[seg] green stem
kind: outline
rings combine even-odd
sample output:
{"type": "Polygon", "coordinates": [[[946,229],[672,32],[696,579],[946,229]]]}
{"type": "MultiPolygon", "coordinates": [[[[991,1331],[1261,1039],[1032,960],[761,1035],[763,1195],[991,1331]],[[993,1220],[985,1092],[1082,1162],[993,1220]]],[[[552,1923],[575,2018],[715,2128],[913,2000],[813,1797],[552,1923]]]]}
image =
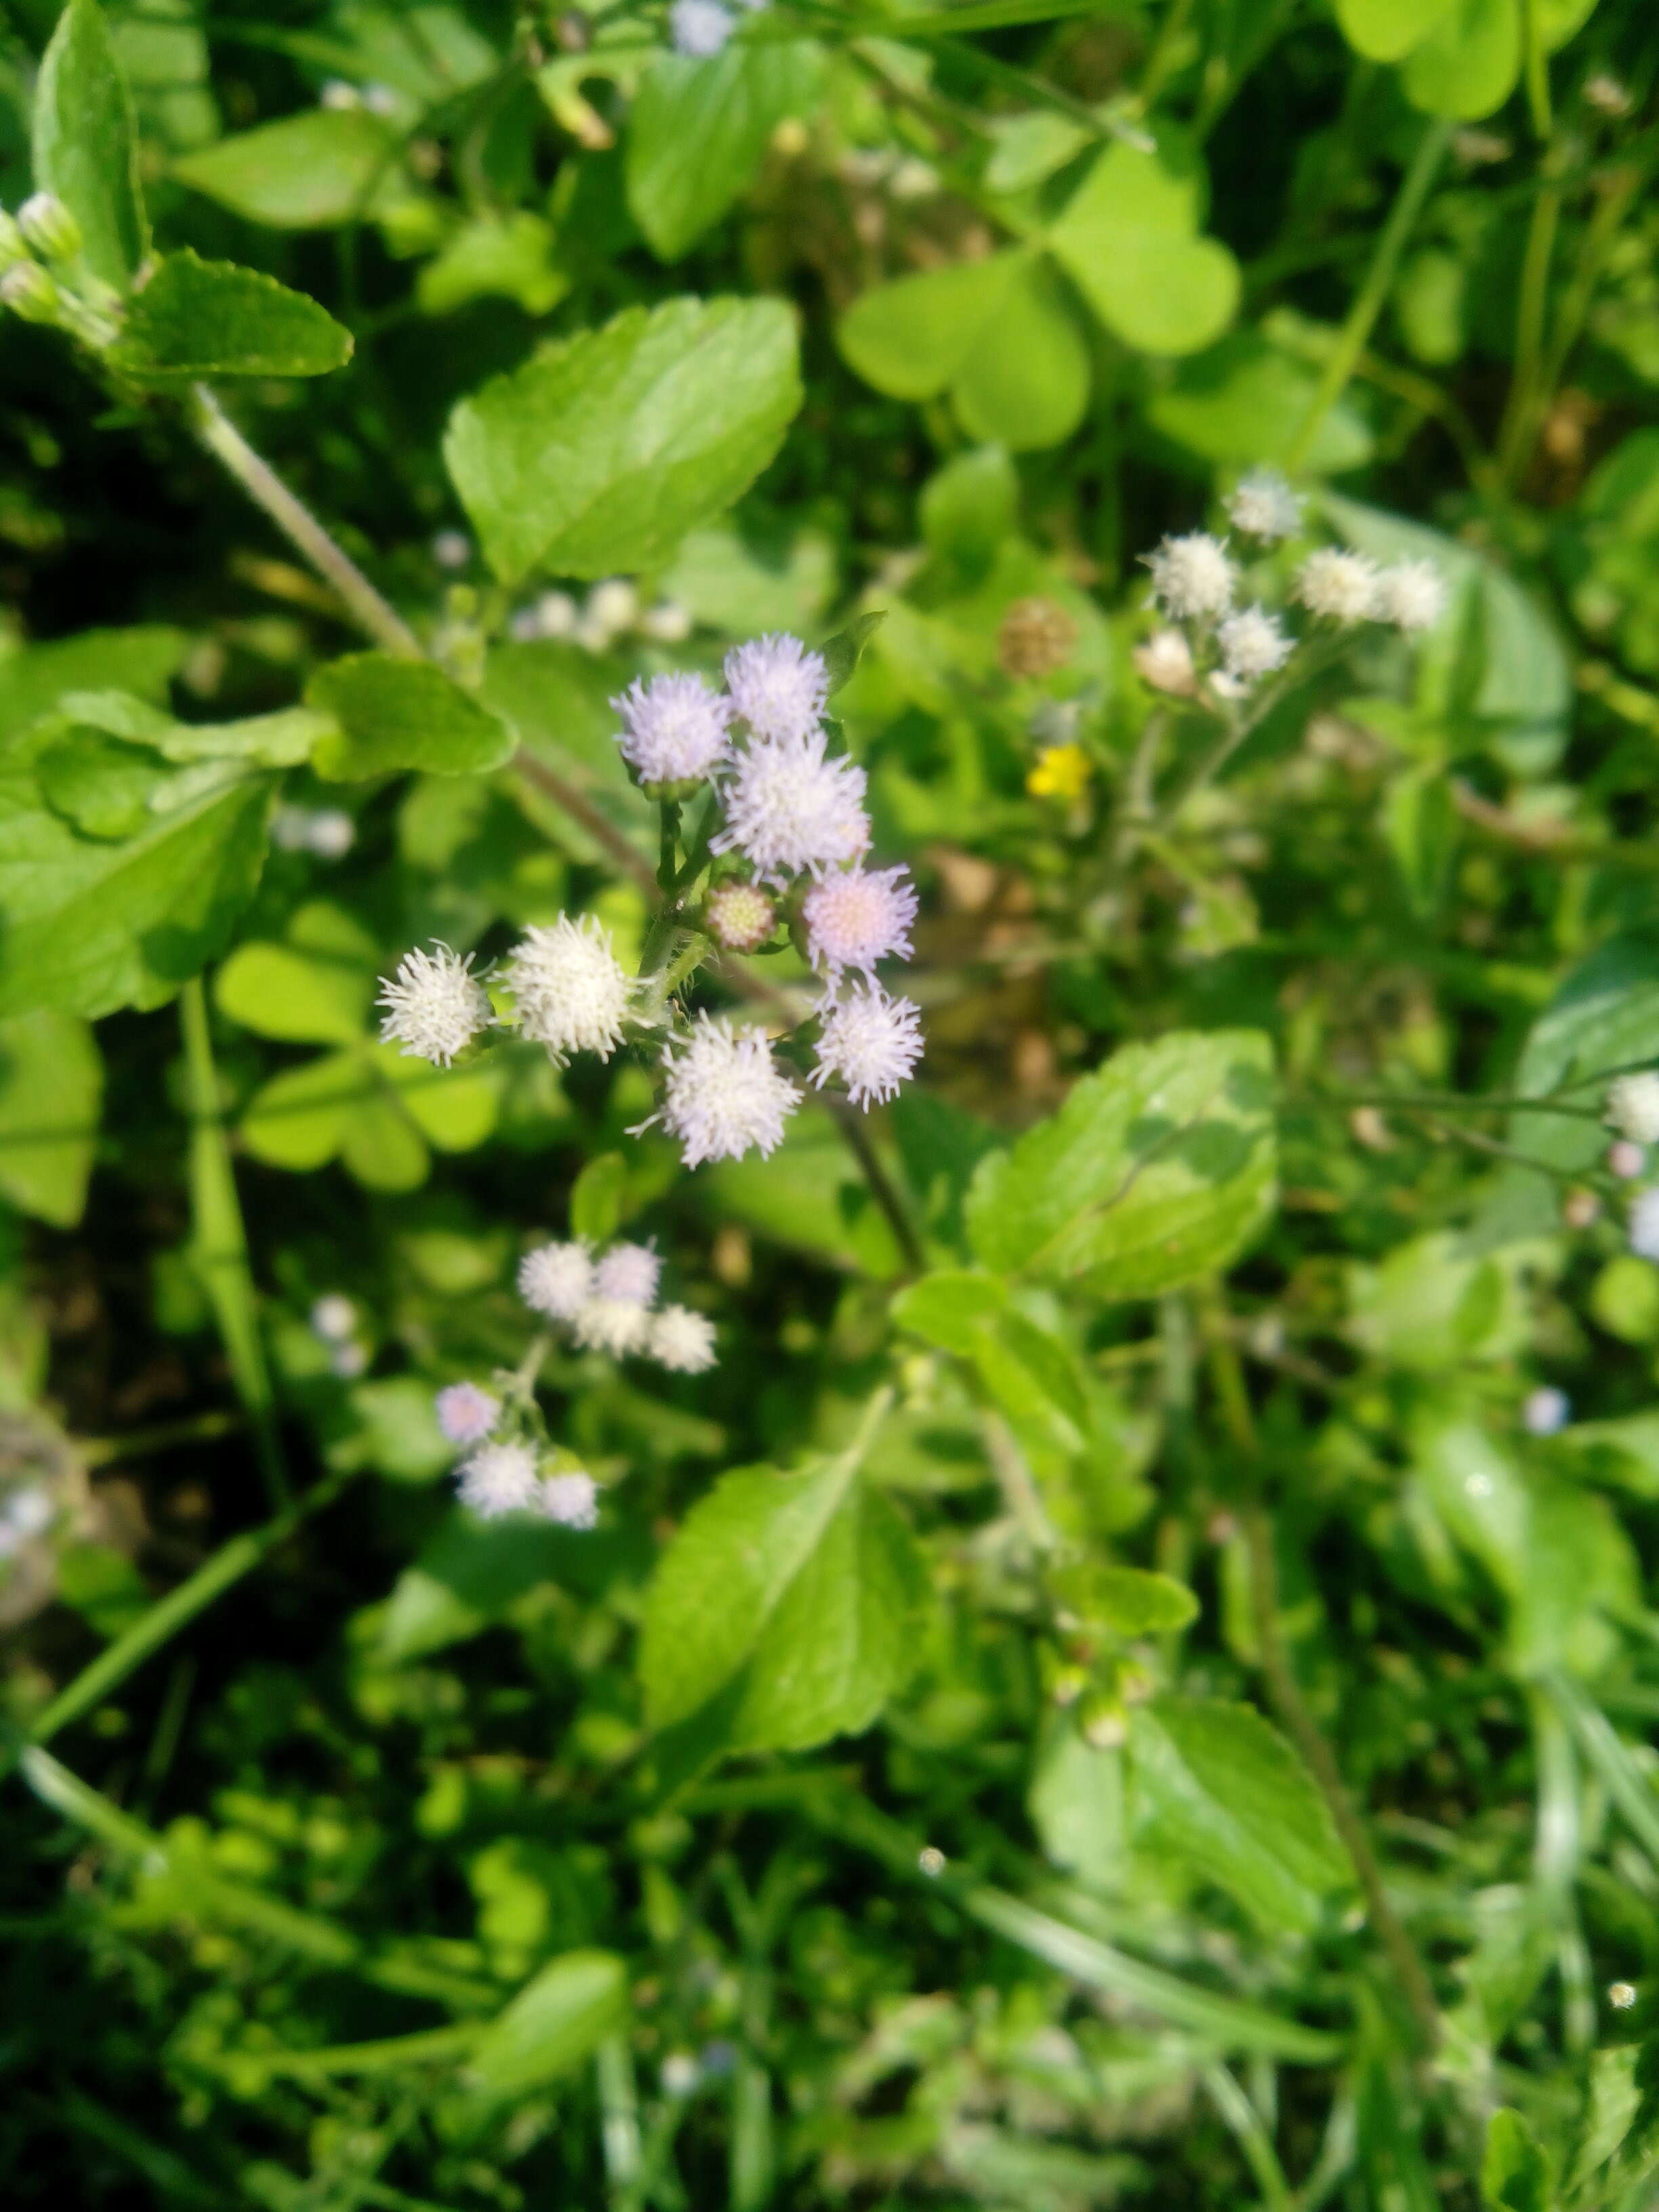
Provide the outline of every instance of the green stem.
{"type": "Polygon", "coordinates": [[[1543,40],[1538,0],[1520,0],[1524,42],[1526,90],[1534,133],[1540,143],[1548,143],[1553,127],[1552,109],[1547,54],[1543,40]]]}
{"type": "Polygon", "coordinates": [[[635,2212],[639,2203],[642,2170],[638,2096],[630,2047],[626,2035],[607,2036],[596,2053],[596,2070],[602,2118],[602,2142],[608,2191],[613,2212],[635,2212]]]}
{"type": "Polygon", "coordinates": [[[189,406],[190,424],[199,442],[217,459],[333,589],[358,627],[384,649],[404,657],[420,658],[422,651],[415,634],[352,561],[327,531],[253,448],[228,417],[210,386],[203,382],[191,387],[189,406]]]}
{"type": "Polygon", "coordinates": [[[245,1226],[222,1121],[204,994],[198,976],[184,986],[179,1000],[190,1118],[189,1164],[193,1253],[217,1322],[236,1389],[254,1425],[257,1457],[274,1509],[288,1508],[292,1496],[275,1419],[273,1395],[263,1346],[245,1226]]]}
{"type": "Polygon", "coordinates": [[[1443,119],[1426,125],[1377,243],[1364,281],[1344,324],[1306,416],[1285,460],[1291,472],[1304,465],[1321,425],[1350,381],[1395,280],[1401,258],[1438,172],[1452,136],[1453,125],[1443,119]]]}
{"type": "Polygon", "coordinates": [[[1516,362],[1497,446],[1501,482],[1512,488],[1523,471],[1533,447],[1541,411],[1543,361],[1549,279],[1561,210],[1561,193],[1559,183],[1548,179],[1541,185],[1534,205],[1522,263],[1517,305],[1516,362]]]}
{"type": "Polygon", "coordinates": [[[29,1730],[29,1741],[41,1746],[101,1703],[106,1697],[198,1615],[258,1565],[307,1519],[333,1500],[349,1478],[337,1474],[315,1486],[291,1508],[264,1526],[234,1538],[118,1636],[46,1705],[29,1730]]]}

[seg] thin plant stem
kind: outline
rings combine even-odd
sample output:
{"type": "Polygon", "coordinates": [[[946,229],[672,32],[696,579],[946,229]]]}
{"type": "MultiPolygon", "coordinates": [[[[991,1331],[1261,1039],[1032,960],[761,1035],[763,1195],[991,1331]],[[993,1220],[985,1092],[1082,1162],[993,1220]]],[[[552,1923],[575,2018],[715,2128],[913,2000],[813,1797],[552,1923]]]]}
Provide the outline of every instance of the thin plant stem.
{"type": "Polygon", "coordinates": [[[334,1500],[349,1478],[338,1474],[314,1486],[290,1508],[264,1525],[232,1539],[112,1641],[48,1704],[28,1731],[28,1741],[41,1746],[94,1710],[151,1656],[162,1648],[188,1624],[249,1573],[307,1519],[334,1500]]]}
{"type": "Polygon", "coordinates": [[[1525,60],[1525,82],[1532,129],[1540,143],[1547,143],[1553,126],[1547,52],[1544,46],[1539,0],[1521,0],[1525,60]]]}
{"type": "Polygon", "coordinates": [[[210,386],[203,382],[191,387],[189,406],[190,424],[198,441],[228,471],[333,589],[355,623],[380,647],[401,657],[421,658],[422,649],[415,634],[316,518],[253,448],[228,416],[210,386]]]}
{"type": "Polygon", "coordinates": [[[648,860],[567,779],[522,747],[511,765],[520,777],[538,788],[575,821],[625,874],[638,884],[650,904],[656,905],[660,896],[655,874],[648,860]]]}
{"type": "Polygon", "coordinates": [[[1517,306],[1516,362],[1498,442],[1499,475],[1504,485],[1512,486],[1523,471],[1532,447],[1540,410],[1549,279],[1561,210],[1561,190],[1552,177],[1542,184],[1534,204],[1522,262],[1517,306]]]}
{"type": "Polygon", "coordinates": [[[1363,1824],[1349,1796],[1337,1759],[1304,1700],[1287,1657],[1279,1632],[1278,1587],[1271,1521],[1264,1506],[1252,1502],[1240,1514],[1249,1571],[1249,1595],[1261,1671],[1272,1704],[1300,1753],[1328,1806],[1364,1894],[1370,1921],[1387,1953],[1425,2051],[1432,2055],[1441,2040],[1442,2022],[1428,1975],[1414,1943],[1389,1899],[1382,1874],[1363,1824]]]}
{"type": "Polygon", "coordinates": [[[189,1170],[194,1253],[220,1332],[236,1389],[254,1425],[256,1452],[272,1506],[280,1511],[289,1507],[292,1495],[276,1424],[274,1399],[260,1328],[246,1231],[221,1109],[204,994],[198,976],[184,986],[179,1000],[190,1121],[189,1170]]]}
{"type": "Polygon", "coordinates": [[[859,1165],[874,1200],[891,1229],[907,1274],[918,1275],[926,1271],[926,1256],[910,1215],[870,1137],[862,1114],[847,1100],[832,1097],[826,1102],[845,1142],[859,1165]]]}
{"type": "Polygon", "coordinates": [[[1405,247],[1437,175],[1452,136],[1453,125],[1443,120],[1426,125],[1378,240],[1365,278],[1340,333],[1307,414],[1285,460],[1292,472],[1304,464],[1319,428],[1352,378],[1392,286],[1405,247]]]}

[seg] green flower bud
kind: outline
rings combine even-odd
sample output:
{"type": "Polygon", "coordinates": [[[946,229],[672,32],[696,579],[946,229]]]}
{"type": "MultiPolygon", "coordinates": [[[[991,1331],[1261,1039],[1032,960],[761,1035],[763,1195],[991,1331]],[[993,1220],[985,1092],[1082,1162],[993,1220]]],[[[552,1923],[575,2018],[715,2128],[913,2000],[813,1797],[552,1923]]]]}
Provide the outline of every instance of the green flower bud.
{"type": "Polygon", "coordinates": [[[18,210],[17,223],[25,240],[35,250],[53,262],[70,262],[81,254],[83,241],[80,226],[68,207],[52,193],[42,191],[32,195],[18,210]]]}
{"type": "Polygon", "coordinates": [[[0,303],[25,321],[55,325],[61,318],[61,295],[56,283],[46,270],[31,260],[16,263],[0,276],[0,303]]]}
{"type": "Polygon", "coordinates": [[[0,272],[29,258],[27,244],[15,218],[0,209],[0,272]]]}

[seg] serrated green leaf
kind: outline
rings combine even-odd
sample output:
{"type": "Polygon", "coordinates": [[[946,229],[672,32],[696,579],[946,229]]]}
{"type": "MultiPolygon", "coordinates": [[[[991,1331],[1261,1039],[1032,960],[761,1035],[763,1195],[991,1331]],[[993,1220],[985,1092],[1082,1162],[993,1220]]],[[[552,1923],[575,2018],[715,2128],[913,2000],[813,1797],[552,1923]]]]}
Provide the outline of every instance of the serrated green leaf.
{"type": "Polygon", "coordinates": [[[1101,154],[1048,234],[1048,245],[1108,329],[1127,345],[1158,356],[1197,352],[1220,336],[1236,312],[1241,287],[1238,264],[1226,246],[1198,234],[1204,187],[1203,172],[1197,157],[1162,132],[1156,153],[1115,141],[1101,154]]]}
{"type": "Polygon", "coordinates": [[[1230,1893],[1266,1926],[1305,1930],[1315,1924],[1325,1899],[1352,1887],[1351,1870],[1324,1801],[1292,1748],[1252,1707],[1218,1699],[1164,1697],[1134,1712],[1130,1741],[1134,1790],[1143,1825],[1139,1838],[1147,1848],[1175,1854],[1202,1877],[1230,1893]]]}
{"type": "Polygon", "coordinates": [[[555,343],[511,374],[498,378],[454,409],[445,440],[446,462],[492,567],[511,582],[539,567],[577,577],[631,572],[666,557],[689,530],[726,508],[773,457],[800,399],[793,319],[777,301],[677,299],[652,309],[632,307],[604,326],[555,343]]]}
{"type": "Polygon", "coordinates": [[[1184,1584],[1164,1574],[1095,1561],[1082,1560],[1066,1563],[1049,1572],[1049,1586],[1057,1605],[1086,1624],[1103,1626],[1125,1637],[1168,1632],[1186,1627],[1198,1616],[1196,1596],[1184,1584]]]}
{"type": "Polygon", "coordinates": [[[0,1022],[0,1194],[24,1212],[60,1227],[71,1227],[81,1219],[98,1135],[103,1081],[102,1061],[88,1024],[54,1008],[44,1008],[0,1022]]]}
{"type": "Polygon", "coordinates": [[[468,2059],[465,2071],[469,2087],[489,2100],[520,2097],[582,2064],[624,2022],[628,2009],[628,1983],[623,1960],[611,1953],[594,1950],[568,1952],[545,1965],[486,2030],[468,2059]]]}
{"type": "Polygon", "coordinates": [[[187,250],[164,257],[131,304],[119,338],[107,356],[112,366],[140,381],[166,383],[212,376],[308,377],[329,373],[349,360],[354,343],[349,332],[314,301],[258,271],[228,263],[205,261],[187,250]]]}
{"type": "Polygon", "coordinates": [[[93,0],[68,0],[42,60],[33,109],[33,161],[35,187],[54,193],[74,216],[82,233],[86,264],[103,281],[125,292],[149,247],[149,232],[138,181],[137,129],[129,91],[100,9],[93,0]]]}
{"type": "Polygon", "coordinates": [[[659,1730],[709,1716],[724,1748],[803,1748],[868,1727],[909,1674],[915,1658],[914,1626],[926,1583],[908,1528],[890,1504],[860,1478],[857,1449],[786,1474],[763,1467],[729,1474],[691,1511],[659,1565],[647,1596],[640,1663],[649,1725],[659,1730]]]}
{"type": "Polygon", "coordinates": [[[1223,1267],[1255,1232],[1272,1205],[1275,1160],[1271,1051],[1265,1035],[1243,1030],[1170,1034],[1151,1044],[1129,1046],[1076,1085],[1058,1114],[980,1165],[969,1190],[966,1211],[970,1241],[986,1267],[1055,1280],[1076,1279],[1100,1297],[1146,1297],[1223,1267]]]}
{"type": "Polygon", "coordinates": [[[253,222],[280,229],[328,228],[373,216],[408,192],[398,163],[396,131],[387,122],[362,108],[317,107],[233,134],[174,161],[173,176],[253,222]]]}
{"type": "Polygon", "coordinates": [[[1000,1278],[974,1270],[941,1270],[917,1280],[894,1297],[891,1310],[895,1322],[930,1343],[955,1353],[972,1355],[982,1330],[1005,1313],[1008,1304],[1008,1289],[1000,1278]]]}
{"type": "Polygon", "coordinates": [[[0,736],[9,740],[60,705],[66,695],[94,690],[118,690],[157,705],[166,699],[168,680],[186,659],[190,641],[182,631],[160,624],[119,629],[91,629],[62,640],[0,650],[0,736]]]}
{"type": "Polygon", "coordinates": [[[232,925],[254,890],[264,860],[271,781],[263,775],[216,787],[128,839],[105,842],[81,836],[43,804],[30,766],[15,760],[0,772],[0,1014],[50,1006],[95,1018],[122,1006],[150,1007],[162,1003],[220,951],[232,925]]]}
{"type": "Polygon", "coordinates": [[[367,652],[329,664],[314,673],[307,688],[307,705],[331,717],[339,727],[319,739],[313,762],[318,775],[330,781],[353,781],[409,770],[451,775],[482,772],[501,765],[514,750],[514,737],[504,724],[432,664],[367,652]]]}
{"type": "Polygon", "coordinates": [[[720,55],[702,60],[665,53],[644,74],[631,108],[625,165],[626,191],[630,210],[659,259],[673,263],[722,217],[754,178],[775,129],[786,118],[809,114],[820,96],[823,76],[822,50],[808,40],[729,44],[720,55]]]}

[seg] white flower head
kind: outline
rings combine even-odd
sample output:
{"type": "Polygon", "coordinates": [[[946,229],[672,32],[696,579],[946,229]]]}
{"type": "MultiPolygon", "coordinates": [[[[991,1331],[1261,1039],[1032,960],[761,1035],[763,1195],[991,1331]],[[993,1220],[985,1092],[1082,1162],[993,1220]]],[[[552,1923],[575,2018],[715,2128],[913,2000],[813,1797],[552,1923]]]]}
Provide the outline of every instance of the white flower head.
{"type": "Polygon", "coordinates": [[[493,1431],[501,1414],[500,1402],[471,1382],[465,1381],[447,1387],[437,1394],[434,1406],[441,1431],[447,1440],[460,1446],[479,1443],[493,1431]]]}
{"type": "Polygon", "coordinates": [[[1179,535],[1166,535],[1157,551],[1142,557],[1152,574],[1152,599],[1166,614],[1176,619],[1217,617],[1231,605],[1237,579],[1237,568],[1220,540],[1206,532],[1195,532],[1179,535]]]}
{"type": "Polygon", "coordinates": [[[520,1261],[517,1278],[520,1294],[530,1309],[550,1319],[569,1321],[593,1291],[594,1265],[587,1249],[580,1242],[550,1242],[530,1250],[520,1261]]]}
{"type": "Polygon", "coordinates": [[[1226,673],[1237,683],[1248,686],[1282,667],[1293,653],[1295,641],[1284,630],[1278,620],[1258,605],[1237,611],[1222,620],[1216,634],[1226,673]]]}
{"type": "Polygon", "coordinates": [[[537,1455],[527,1444],[514,1442],[485,1443],[463,1462],[458,1474],[458,1491],[462,1504],[488,1520],[532,1508],[537,1502],[540,1484],[537,1455]]]}
{"type": "Polygon", "coordinates": [[[705,1160],[739,1157],[754,1148],[769,1155],[781,1140],[785,1123],[799,1103],[800,1090],[778,1068],[764,1030],[755,1024],[735,1030],[729,1018],[696,1014],[687,1034],[664,1048],[665,1091],[659,1118],[679,1141],[686,1166],[695,1167],[705,1160]]]}
{"type": "Polygon", "coordinates": [[[369,1357],[368,1348],[359,1341],[349,1340],[336,1345],[332,1349],[329,1363],[331,1371],[338,1377],[348,1380],[355,1379],[366,1372],[369,1357]]]}
{"type": "Polygon", "coordinates": [[[1162,627],[1132,651],[1132,659],[1138,672],[1150,688],[1174,696],[1190,696],[1195,689],[1195,669],[1191,649],[1184,635],[1176,628],[1162,627]]]}
{"type": "Polygon", "coordinates": [[[471,971],[471,956],[463,957],[440,943],[430,952],[416,948],[404,957],[392,979],[383,983],[376,1003],[387,1010],[380,1027],[381,1040],[400,1043],[404,1056],[418,1056],[437,1066],[447,1066],[494,1018],[488,996],[471,971]]]}
{"type": "Polygon", "coordinates": [[[919,1008],[908,1000],[890,997],[872,982],[853,988],[843,999],[825,1001],[819,1012],[820,1032],[813,1082],[821,1086],[830,1079],[842,1081],[854,1103],[862,1108],[892,1097],[912,1073],[923,1051],[919,1008]]]}
{"type": "Polygon", "coordinates": [[[668,19],[671,39],[675,52],[690,58],[707,58],[717,54],[724,48],[736,24],[732,15],[717,0],[672,0],[668,19]]]}
{"type": "Polygon", "coordinates": [[[633,984],[617,959],[609,933],[592,914],[575,922],[562,914],[550,927],[532,927],[510,956],[504,979],[514,999],[522,1035],[545,1046],[556,1062],[574,1051],[587,1049],[607,1060],[620,1042],[633,984]]]}
{"type": "Polygon", "coordinates": [[[650,1316],[646,1306],[635,1300],[596,1296],[583,1303],[573,1317],[572,1327],[575,1341],[583,1349],[602,1352],[614,1358],[626,1357],[644,1350],[650,1332],[650,1316]]]}
{"type": "Polygon", "coordinates": [[[1294,537],[1302,527],[1304,502],[1278,471],[1264,468],[1250,471],[1242,480],[1225,503],[1229,520],[1244,535],[1269,544],[1294,537]]]}
{"type": "Polygon", "coordinates": [[[628,690],[609,702],[625,724],[618,740],[620,751],[646,784],[703,779],[730,754],[728,731],[732,710],[727,701],[710,690],[699,674],[660,675],[646,683],[636,679],[628,690]]]}
{"type": "Polygon", "coordinates": [[[647,1346],[648,1355],[665,1367],[679,1373],[703,1373],[716,1364],[715,1334],[713,1323],[706,1317],[681,1304],[668,1304],[653,1319],[647,1346]]]}
{"type": "Polygon", "coordinates": [[[829,683],[827,666],[821,654],[806,649],[800,640],[787,634],[771,634],[733,648],[724,658],[723,672],[733,708],[757,738],[802,738],[817,727],[827,702],[829,683]]]}
{"type": "Polygon", "coordinates": [[[546,1518],[560,1525],[576,1530],[591,1530],[596,1524],[598,1517],[598,1487],[591,1475],[579,1469],[552,1474],[543,1480],[535,1504],[538,1511],[546,1518]]]}
{"type": "Polygon", "coordinates": [[[1444,579],[1431,561],[1421,559],[1397,562],[1383,568],[1376,580],[1375,614],[1377,619],[1390,623],[1408,635],[1433,629],[1444,614],[1449,597],[1444,579]]]}
{"type": "Polygon", "coordinates": [[[340,1292],[327,1292],[318,1297],[310,1310],[309,1322],[313,1334],[325,1343],[337,1343],[350,1338],[356,1329],[357,1319],[356,1307],[349,1297],[340,1292]]]}
{"type": "Polygon", "coordinates": [[[771,899],[759,886],[739,879],[720,885],[709,894],[705,908],[705,924],[718,943],[728,950],[750,952],[766,942],[776,927],[777,915],[771,899]]]}
{"type": "Polygon", "coordinates": [[[1643,1259],[1659,1261],[1659,1188],[1650,1188],[1640,1193],[1632,1204],[1628,1222],[1628,1240],[1632,1253],[1643,1259]]]}
{"type": "Polygon", "coordinates": [[[888,957],[909,958],[913,951],[909,933],[919,907],[906,868],[897,866],[883,870],[851,869],[827,873],[809,891],[801,907],[812,966],[836,978],[846,969],[872,975],[878,962],[888,957]]]}
{"type": "Polygon", "coordinates": [[[1375,562],[1364,555],[1339,548],[1325,547],[1310,554],[1297,572],[1293,594],[1311,613],[1348,626],[1378,617],[1378,571],[1375,562]]]}
{"type": "Polygon", "coordinates": [[[723,775],[723,805],[726,826],[710,843],[713,852],[740,851],[763,880],[779,884],[805,870],[812,872],[854,860],[867,848],[871,832],[864,805],[866,779],[863,769],[848,757],[830,758],[823,732],[816,730],[804,736],[757,741],[738,755],[723,775]]]}
{"type": "Polygon", "coordinates": [[[655,1299],[663,1261],[649,1244],[623,1243],[612,1246],[599,1261],[594,1275],[594,1291],[596,1297],[649,1308],[655,1299]]]}
{"type": "Polygon", "coordinates": [[[1643,1071],[1619,1077],[1608,1086],[1602,1117],[1618,1133],[1644,1146],[1659,1142],[1659,1072],[1643,1071]]]}
{"type": "Polygon", "coordinates": [[[1571,1402],[1565,1393],[1554,1386],[1540,1386],[1529,1393],[1523,1402],[1522,1409],[1522,1425],[1529,1434],[1542,1437],[1556,1434],[1567,1424],[1571,1413],[1571,1402]]]}

